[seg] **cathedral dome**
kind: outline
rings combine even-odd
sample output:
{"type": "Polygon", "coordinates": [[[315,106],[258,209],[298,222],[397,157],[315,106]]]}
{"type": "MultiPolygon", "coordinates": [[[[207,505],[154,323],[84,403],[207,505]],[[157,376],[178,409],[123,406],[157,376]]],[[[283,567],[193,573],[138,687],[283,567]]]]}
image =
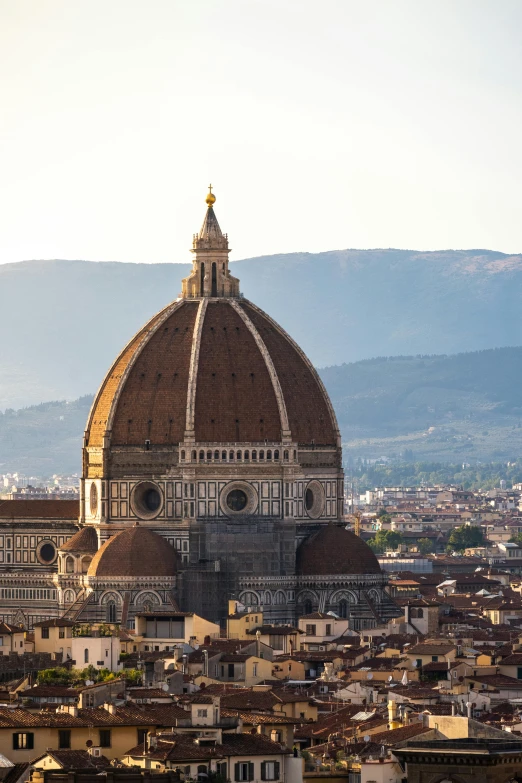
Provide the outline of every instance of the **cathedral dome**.
{"type": "Polygon", "coordinates": [[[177,556],[176,552],[163,537],[144,527],[136,526],[126,529],[110,538],[97,552],[88,569],[88,577],[172,577],[176,575],[177,567],[177,556]]]}
{"type": "Polygon", "coordinates": [[[86,446],[101,447],[109,434],[111,446],[165,446],[171,446],[184,440],[186,432],[194,432],[197,442],[281,442],[282,433],[302,444],[338,446],[337,423],[327,394],[315,370],[294,342],[269,316],[245,299],[217,298],[203,301],[185,300],[177,301],[152,318],[124,349],[107,375],[93,405],[86,433],[86,446]]]}
{"type": "Polygon", "coordinates": [[[298,574],[303,576],[318,575],[358,575],[381,574],[381,568],[376,556],[368,545],[359,537],[342,526],[330,524],[321,528],[315,533],[303,541],[297,550],[296,559],[296,570],[298,574]]]}

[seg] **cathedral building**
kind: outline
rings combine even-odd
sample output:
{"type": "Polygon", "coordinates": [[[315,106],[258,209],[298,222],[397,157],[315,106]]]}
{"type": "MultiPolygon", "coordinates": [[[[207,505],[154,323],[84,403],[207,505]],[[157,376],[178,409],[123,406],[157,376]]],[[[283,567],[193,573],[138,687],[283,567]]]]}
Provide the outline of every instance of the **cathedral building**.
{"type": "MultiPolygon", "coordinates": [[[[209,188],[205,218],[192,243],[193,266],[179,297],[153,317],[126,345],[109,370],[93,402],[84,434],[80,505],[77,517],[62,525],[61,536],[42,518],[40,538],[33,536],[20,560],[0,563],[0,592],[13,582],[14,573],[30,572],[45,581],[50,591],[43,614],[81,620],[108,620],[132,628],[136,612],[178,606],[218,622],[225,617],[229,598],[236,598],[247,607],[262,608],[266,622],[290,623],[310,611],[331,611],[351,619],[353,629],[369,628],[400,613],[386,592],[387,579],[370,547],[343,526],[343,477],[340,433],[330,399],[314,367],[288,333],[241,293],[239,280],[230,273],[228,236],[222,233],[214,210],[215,196],[209,188]],[[42,561],[42,547],[48,546],[48,561],[42,561]]],[[[1,613],[8,623],[23,615],[27,626],[35,621],[21,598],[2,601],[1,613]]],[[[15,531],[25,523],[15,517],[11,523],[15,531]]]]}

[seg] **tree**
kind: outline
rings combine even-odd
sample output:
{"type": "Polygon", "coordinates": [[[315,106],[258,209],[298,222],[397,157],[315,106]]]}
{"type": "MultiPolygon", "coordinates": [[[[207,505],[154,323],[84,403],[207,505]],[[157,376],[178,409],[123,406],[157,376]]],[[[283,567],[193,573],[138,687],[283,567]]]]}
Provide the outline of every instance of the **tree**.
{"type": "Polygon", "coordinates": [[[69,670],[63,667],[58,667],[56,668],[45,669],[39,671],[37,677],[37,683],[40,685],[62,685],[66,686],[70,684],[73,679],[73,670],[69,670]]]}
{"type": "Polygon", "coordinates": [[[475,526],[463,525],[453,529],[448,539],[448,547],[456,551],[461,552],[468,548],[479,547],[484,545],[484,536],[483,532],[479,527],[475,526]]]}
{"type": "Polygon", "coordinates": [[[420,554],[425,555],[432,553],[434,550],[434,546],[432,541],[428,538],[421,538],[417,540],[417,547],[420,554]]]}
{"type": "Polygon", "coordinates": [[[401,534],[395,531],[378,530],[374,537],[367,542],[374,552],[381,553],[389,549],[395,550],[403,540],[401,534]]]}
{"type": "Polygon", "coordinates": [[[522,533],[515,533],[509,540],[509,542],[519,544],[517,545],[522,545],[522,533]]]}

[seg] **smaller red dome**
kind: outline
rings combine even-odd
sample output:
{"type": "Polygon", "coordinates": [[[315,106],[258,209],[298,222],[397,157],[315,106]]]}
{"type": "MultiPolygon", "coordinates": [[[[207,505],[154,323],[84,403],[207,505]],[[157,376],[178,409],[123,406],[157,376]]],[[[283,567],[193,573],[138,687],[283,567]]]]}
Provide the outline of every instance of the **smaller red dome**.
{"type": "Polygon", "coordinates": [[[85,552],[93,554],[98,551],[98,537],[95,529],[91,526],[86,526],[81,528],[78,532],[59,547],[60,551],[81,552],[85,552]]]}
{"type": "Polygon", "coordinates": [[[315,533],[303,541],[297,550],[296,558],[297,574],[309,576],[318,575],[322,576],[331,575],[356,575],[381,574],[381,568],[376,556],[369,546],[360,538],[340,525],[330,524],[322,527],[315,533]]]}
{"type": "Polygon", "coordinates": [[[88,577],[174,577],[177,570],[177,554],[174,548],[161,536],[146,528],[135,526],[124,530],[112,537],[98,550],[91,563],[88,570],[88,577]]]}

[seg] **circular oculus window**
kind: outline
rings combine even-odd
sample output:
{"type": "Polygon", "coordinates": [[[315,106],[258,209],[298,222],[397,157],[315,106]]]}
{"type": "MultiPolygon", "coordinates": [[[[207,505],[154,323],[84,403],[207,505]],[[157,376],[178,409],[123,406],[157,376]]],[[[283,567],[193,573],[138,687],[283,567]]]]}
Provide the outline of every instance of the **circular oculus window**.
{"type": "Polygon", "coordinates": [[[146,481],[138,483],[133,489],[131,495],[131,507],[136,516],[142,519],[152,519],[158,516],[163,506],[163,494],[161,488],[153,482],[146,481]]]}
{"type": "Polygon", "coordinates": [[[96,484],[92,483],[90,487],[90,499],[89,497],[90,512],[91,516],[95,516],[97,512],[98,506],[98,492],[96,484]]]}
{"type": "Polygon", "coordinates": [[[253,487],[245,482],[232,482],[222,489],[220,497],[220,504],[222,512],[227,516],[248,515],[254,513],[257,508],[258,502],[257,493],[253,487]]]}
{"type": "Polygon", "coordinates": [[[304,504],[307,515],[312,519],[316,519],[320,517],[324,511],[325,497],[324,489],[321,483],[316,480],[312,480],[306,487],[304,497],[304,504]]]}
{"type": "Polygon", "coordinates": [[[53,564],[57,557],[57,550],[56,546],[52,541],[48,540],[44,540],[39,543],[37,547],[36,554],[37,558],[40,563],[44,565],[48,565],[53,564]]]}

